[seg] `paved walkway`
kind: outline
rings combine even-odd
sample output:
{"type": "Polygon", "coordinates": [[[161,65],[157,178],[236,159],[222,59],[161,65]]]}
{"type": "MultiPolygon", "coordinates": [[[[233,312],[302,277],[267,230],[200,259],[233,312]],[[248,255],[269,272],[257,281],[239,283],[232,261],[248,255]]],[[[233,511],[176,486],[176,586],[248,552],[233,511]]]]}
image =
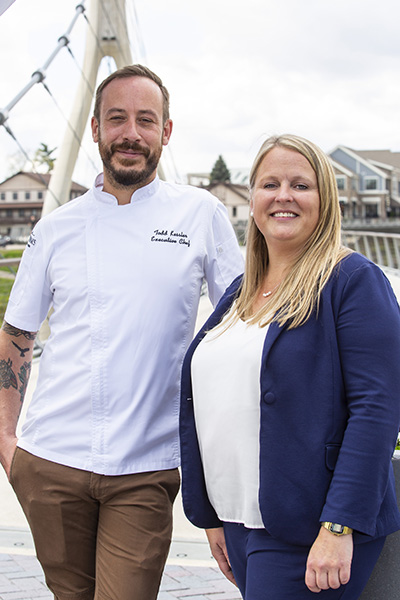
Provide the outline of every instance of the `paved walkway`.
{"type": "MultiPolygon", "coordinates": [[[[198,566],[193,566],[189,564],[167,564],[157,600],[240,600],[241,596],[235,587],[223,577],[217,568],[198,566]]],[[[40,565],[34,556],[23,554],[0,554],[0,600],[50,600],[54,598],[44,583],[44,577],[40,565]]]]}
{"type": "MultiPolygon", "coordinates": [[[[210,555],[208,544],[205,539],[192,536],[197,530],[189,530],[189,534],[184,538],[174,537],[171,547],[159,594],[157,600],[241,600],[241,596],[236,587],[226,580],[219,570],[214,559],[210,555]]],[[[46,586],[43,573],[40,565],[35,556],[32,537],[27,526],[21,527],[12,527],[0,526],[0,600],[52,600],[53,596],[46,586]]],[[[180,517],[177,513],[178,520],[177,531],[185,531],[179,526],[180,517]]],[[[177,510],[178,514],[180,510],[179,504],[177,510]]]]}

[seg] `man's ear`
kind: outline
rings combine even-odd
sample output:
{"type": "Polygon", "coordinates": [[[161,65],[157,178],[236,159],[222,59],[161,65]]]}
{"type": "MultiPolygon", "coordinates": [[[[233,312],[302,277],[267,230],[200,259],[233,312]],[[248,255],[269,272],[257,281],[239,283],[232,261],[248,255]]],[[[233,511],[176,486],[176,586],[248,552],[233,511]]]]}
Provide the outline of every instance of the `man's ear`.
{"type": "Polygon", "coordinates": [[[96,118],[93,116],[91,120],[92,139],[96,144],[98,141],[99,137],[98,133],[99,129],[99,124],[96,118]]]}
{"type": "Polygon", "coordinates": [[[171,136],[173,125],[173,123],[171,119],[167,119],[163,127],[163,134],[162,141],[163,145],[167,145],[171,136]]]}

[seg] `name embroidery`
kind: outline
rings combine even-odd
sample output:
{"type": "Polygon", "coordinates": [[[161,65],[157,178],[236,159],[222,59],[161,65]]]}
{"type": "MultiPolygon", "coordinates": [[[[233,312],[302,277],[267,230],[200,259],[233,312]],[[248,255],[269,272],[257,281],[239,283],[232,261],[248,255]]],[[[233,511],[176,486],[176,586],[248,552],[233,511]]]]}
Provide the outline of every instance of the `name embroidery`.
{"type": "Polygon", "coordinates": [[[176,232],[173,230],[159,229],[155,229],[151,238],[151,242],[164,242],[174,244],[184,245],[190,248],[190,240],[187,234],[180,232],[176,232]]]}
{"type": "Polygon", "coordinates": [[[27,245],[30,249],[31,246],[35,246],[35,245],[37,241],[34,233],[32,231],[29,238],[27,245]]]}

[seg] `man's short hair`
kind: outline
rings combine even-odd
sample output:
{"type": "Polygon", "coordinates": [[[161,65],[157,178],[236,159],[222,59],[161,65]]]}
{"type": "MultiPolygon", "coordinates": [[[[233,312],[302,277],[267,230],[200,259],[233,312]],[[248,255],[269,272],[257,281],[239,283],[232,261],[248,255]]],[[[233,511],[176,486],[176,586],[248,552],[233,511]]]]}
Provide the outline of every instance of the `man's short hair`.
{"type": "Polygon", "coordinates": [[[164,124],[169,117],[169,92],[163,84],[161,78],[148,68],[139,64],[129,65],[117,70],[108,76],[98,87],[96,92],[94,110],[94,116],[99,124],[100,120],[100,109],[103,91],[107,85],[116,79],[120,79],[134,77],[145,77],[155,82],[160,89],[163,97],[163,122],[164,124]]]}

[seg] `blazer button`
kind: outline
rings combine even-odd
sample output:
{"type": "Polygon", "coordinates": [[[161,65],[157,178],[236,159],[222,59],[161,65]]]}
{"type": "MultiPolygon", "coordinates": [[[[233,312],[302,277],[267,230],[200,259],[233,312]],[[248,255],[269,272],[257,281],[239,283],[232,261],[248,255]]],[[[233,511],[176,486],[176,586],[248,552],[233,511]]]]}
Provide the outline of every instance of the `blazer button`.
{"type": "Polygon", "coordinates": [[[275,402],[276,398],[274,393],[270,392],[269,392],[265,394],[263,399],[266,404],[272,404],[275,402]]]}

